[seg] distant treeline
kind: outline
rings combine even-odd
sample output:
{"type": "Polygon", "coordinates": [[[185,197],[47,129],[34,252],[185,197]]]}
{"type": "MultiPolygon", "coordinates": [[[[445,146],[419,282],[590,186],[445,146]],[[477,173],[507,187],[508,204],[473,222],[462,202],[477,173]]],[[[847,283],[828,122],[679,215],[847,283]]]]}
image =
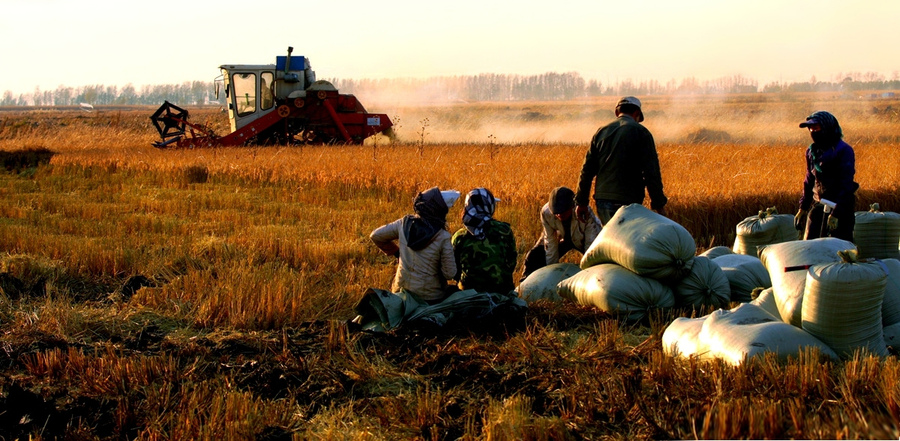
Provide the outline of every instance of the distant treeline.
{"type": "Polygon", "coordinates": [[[220,101],[216,101],[213,82],[192,81],[180,84],[150,85],[145,85],[138,88],[131,84],[120,88],[116,86],[94,85],[79,87],[60,86],[53,90],[41,90],[37,87],[32,94],[22,94],[15,96],[9,91],[4,92],[0,101],[0,106],[61,106],[76,105],[83,103],[94,105],[127,105],[160,104],[166,100],[175,103],[187,105],[217,104],[224,103],[224,94],[221,94],[220,101]]]}
{"type": "MultiPolygon", "coordinates": [[[[605,85],[597,80],[586,80],[576,72],[559,73],[549,72],[538,75],[484,74],[470,76],[435,77],[420,79],[407,78],[391,79],[327,79],[343,92],[369,97],[373,96],[387,99],[435,102],[450,101],[480,101],[569,100],[574,98],[598,96],[688,94],[768,93],[825,91],[844,93],[863,91],[900,89],[900,75],[895,72],[891,81],[876,73],[838,75],[836,81],[817,81],[815,77],[806,82],[772,82],[760,88],[755,80],[738,75],[702,81],[692,77],[663,83],[656,80],[635,82],[629,79],[605,85]]],[[[35,89],[34,93],[14,95],[11,91],[5,91],[0,100],[0,106],[61,106],[85,103],[93,105],[150,105],[159,104],[166,100],[183,105],[223,105],[225,99],[223,93],[216,99],[213,82],[194,81],[177,84],[135,86],[130,84],[123,87],[98,85],[78,87],[60,86],[53,90],[35,89]]]]}
{"type": "Polygon", "coordinates": [[[809,92],[816,91],[846,93],[877,90],[900,90],[900,76],[895,72],[893,80],[885,80],[884,76],[876,73],[840,75],[841,81],[820,82],[813,77],[809,82],[772,82],[760,88],[756,80],[738,75],[702,81],[692,77],[663,83],[656,80],[636,82],[629,79],[605,85],[596,80],[585,80],[576,72],[552,73],[528,76],[500,74],[483,74],[472,76],[438,77],[423,79],[395,79],[331,80],[340,90],[365,96],[395,94],[427,101],[478,101],[569,100],[574,98],[599,96],[693,94],[726,94],[768,92],[809,92]]]}

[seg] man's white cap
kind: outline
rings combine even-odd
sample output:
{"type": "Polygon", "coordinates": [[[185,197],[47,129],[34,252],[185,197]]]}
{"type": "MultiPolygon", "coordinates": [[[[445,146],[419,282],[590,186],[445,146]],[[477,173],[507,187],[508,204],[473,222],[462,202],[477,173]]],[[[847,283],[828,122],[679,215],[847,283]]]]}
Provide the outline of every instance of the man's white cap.
{"type": "Polygon", "coordinates": [[[616,107],[618,107],[622,105],[629,104],[637,106],[639,108],[641,108],[641,103],[639,99],[633,96],[627,96],[620,99],[617,104],[616,107]]]}
{"type": "Polygon", "coordinates": [[[632,105],[637,107],[637,112],[636,121],[640,123],[644,120],[644,116],[641,107],[641,103],[639,99],[633,96],[626,96],[619,100],[616,106],[617,115],[619,111],[621,106],[626,105],[632,105]]]}

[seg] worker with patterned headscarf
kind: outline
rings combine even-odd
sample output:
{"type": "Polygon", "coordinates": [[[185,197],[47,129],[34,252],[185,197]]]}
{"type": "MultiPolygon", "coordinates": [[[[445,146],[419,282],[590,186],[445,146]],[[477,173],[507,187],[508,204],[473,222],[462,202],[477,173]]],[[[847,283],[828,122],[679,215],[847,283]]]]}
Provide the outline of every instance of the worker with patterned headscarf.
{"type": "Polygon", "coordinates": [[[827,111],[817,111],[808,116],[798,127],[808,128],[812,141],[806,150],[806,174],[803,185],[803,193],[799,203],[800,208],[795,217],[795,227],[799,230],[804,230],[804,239],[811,239],[829,236],[852,241],[855,222],[855,193],[859,186],[854,180],[855,170],[855,155],[852,147],[842,140],[843,134],[837,119],[827,111]]]}
{"type": "Polygon", "coordinates": [[[514,236],[509,224],[493,218],[497,200],[490,191],[484,188],[476,188],[467,194],[462,218],[464,227],[455,233],[451,240],[458,268],[459,289],[473,289],[479,292],[506,294],[514,290],[513,273],[515,269],[517,255],[514,236]]]}

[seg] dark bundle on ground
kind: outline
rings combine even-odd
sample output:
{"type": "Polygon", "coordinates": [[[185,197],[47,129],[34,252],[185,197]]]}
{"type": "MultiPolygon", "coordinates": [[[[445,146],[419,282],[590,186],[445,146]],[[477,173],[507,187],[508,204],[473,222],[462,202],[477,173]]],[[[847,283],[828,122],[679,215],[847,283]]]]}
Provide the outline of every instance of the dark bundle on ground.
{"type": "Polygon", "coordinates": [[[52,158],[56,153],[44,147],[37,147],[35,148],[29,148],[11,151],[0,151],[0,163],[6,171],[13,172],[19,172],[25,169],[37,167],[42,164],[48,164],[52,158]]]}

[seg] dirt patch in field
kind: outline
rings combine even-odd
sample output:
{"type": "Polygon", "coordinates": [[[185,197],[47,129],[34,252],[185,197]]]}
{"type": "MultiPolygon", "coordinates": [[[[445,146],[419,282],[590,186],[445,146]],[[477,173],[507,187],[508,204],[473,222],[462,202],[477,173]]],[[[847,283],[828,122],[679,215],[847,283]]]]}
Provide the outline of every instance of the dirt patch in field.
{"type": "Polygon", "coordinates": [[[732,141],[731,135],[725,131],[705,128],[701,128],[690,132],[685,136],[684,141],[685,143],[694,144],[703,144],[728,143],[732,141]]]}

